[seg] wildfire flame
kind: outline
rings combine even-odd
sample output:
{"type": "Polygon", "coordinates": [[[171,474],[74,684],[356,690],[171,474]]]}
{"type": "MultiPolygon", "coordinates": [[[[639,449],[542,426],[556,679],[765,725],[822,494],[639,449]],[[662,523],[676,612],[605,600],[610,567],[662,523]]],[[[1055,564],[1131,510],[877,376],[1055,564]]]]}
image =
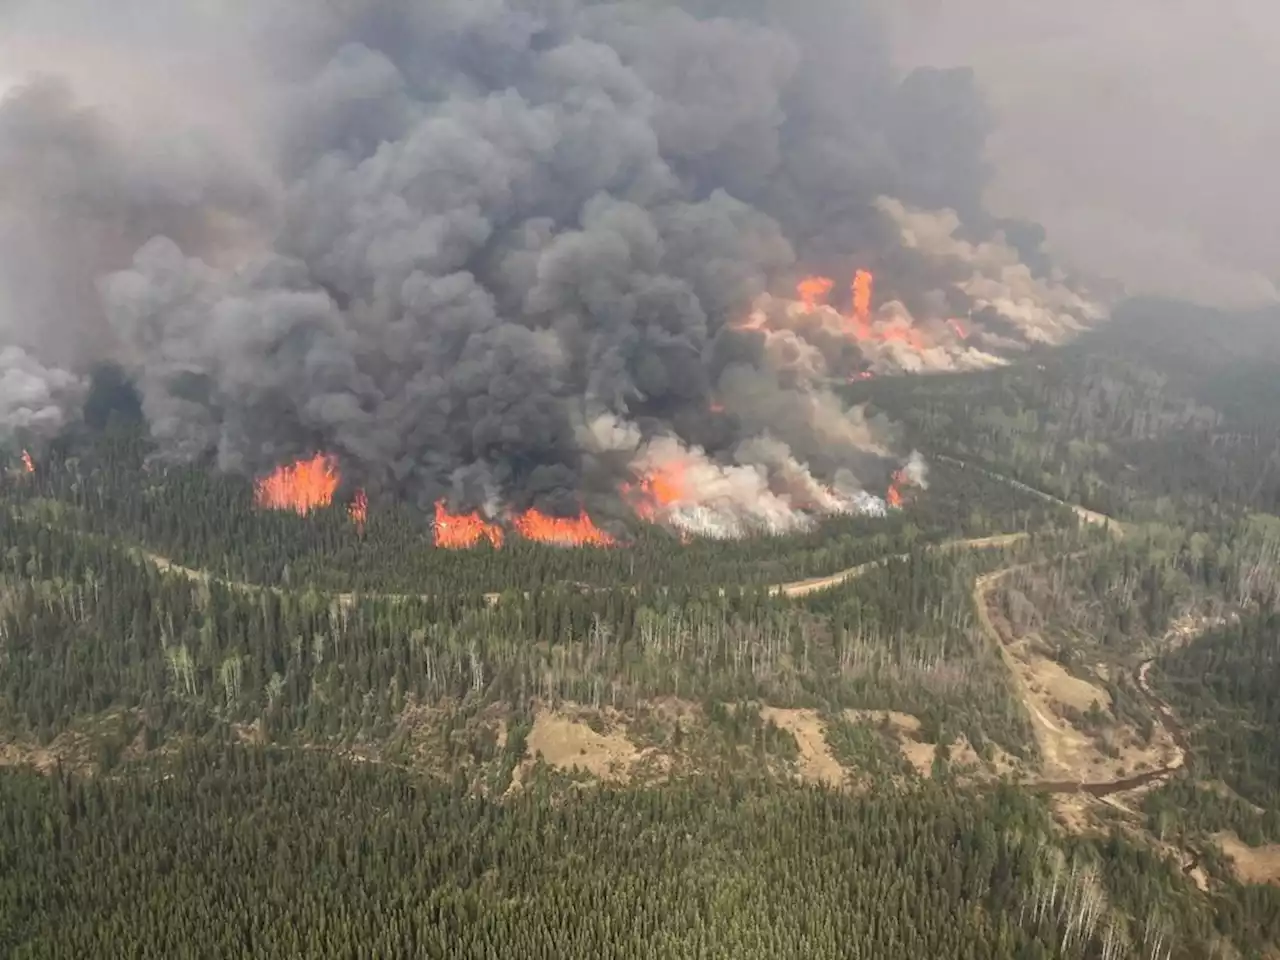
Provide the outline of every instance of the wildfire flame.
{"type": "Polygon", "coordinates": [[[653,523],[661,509],[681,503],[687,499],[684,464],[673,462],[662,466],[642,478],[638,485],[623,484],[621,488],[624,497],[640,519],[653,523]]]}
{"type": "Polygon", "coordinates": [[[504,533],[500,526],[486,522],[478,511],[467,514],[450,514],[443,500],[438,500],[435,505],[435,519],[434,534],[436,547],[444,549],[466,549],[476,546],[481,539],[487,539],[494,548],[500,548],[504,540],[504,533]]]}
{"type": "Polygon", "coordinates": [[[951,329],[959,338],[963,340],[968,338],[968,332],[962,323],[956,318],[949,318],[946,322],[951,329]]]}
{"type": "Polygon", "coordinates": [[[348,514],[360,533],[363,533],[367,519],[368,505],[367,495],[363,489],[357,490],[352,501],[348,507],[348,514]]]}
{"type": "Polygon", "coordinates": [[[564,518],[551,517],[534,508],[514,517],[512,522],[519,533],[525,538],[532,541],[562,546],[612,546],[616,542],[613,537],[598,528],[584,511],[576,517],[564,518]]]}
{"type": "Polygon", "coordinates": [[[901,508],[905,498],[905,491],[909,488],[923,485],[923,480],[911,471],[910,466],[905,466],[892,474],[889,487],[885,498],[887,505],[893,508],[901,508]]]}
{"type": "Polygon", "coordinates": [[[291,510],[301,515],[306,515],[312,511],[330,505],[340,480],[336,465],[332,458],[323,454],[318,454],[310,459],[279,467],[269,475],[257,480],[255,500],[258,506],[266,509],[291,510]]]}
{"type": "Polygon", "coordinates": [[[901,489],[902,478],[900,473],[894,473],[886,495],[886,501],[889,506],[893,508],[901,508],[903,501],[903,495],[901,489]]]}
{"type": "Polygon", "coordinates": [[[812,312],[819,306],[826,304],[829,295],[834,286],[833,280],[829,278],[820,276],[807,276],[797,284],[797,294],[800,301],[805,307],[807,312],[812,312]]]}
{"type": "Polygon", "coordinates": [[[33,459],[30,453],[24,449],[21,454],[21,458],[25,471],[30,474],[35,472],[35,467],[33,459]]]}
{"type": "Polygon", "coordinates": [[[858,330],[865,336],[869,329],[870,317],[874,286],[874,276],[870,271],[859,269],[855,273],[852,285],[852,318],[855,322],[858,330]]]}

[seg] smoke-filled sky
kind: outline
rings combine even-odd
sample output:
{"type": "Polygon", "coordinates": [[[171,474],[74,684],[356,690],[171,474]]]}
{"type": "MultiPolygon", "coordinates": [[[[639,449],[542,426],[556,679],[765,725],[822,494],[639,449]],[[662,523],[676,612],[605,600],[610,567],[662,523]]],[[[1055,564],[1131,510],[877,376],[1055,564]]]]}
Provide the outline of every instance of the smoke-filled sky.
{"type": "Polygon", "coordinates": [[[989,196],[993,207],[1044,223],[1054,252],[1088,270],[1117,273],[1134,289],[1235,305],[1276,299],[1280,273],[1280,180],[1274,171],[1280,151],[1280,56],[1280,4],[1265,0],[885,0],[894,24],[896,54],[901,63],[973,66],[998,118],[989,148],[997,174],[989,196]]]}
{"type": "Polygon", "coordinates": [[[899,70],[874,0],[642,0],[296,0],[11,2],[0,8],[0,62],[11,89],[0,103],[0,384],[0,429],[52,430],[72,417],[81,371],[97,360],[117,362],[138,387],[151,434],[163,454],[254,474],[323,449],[353,482],[414,500],[496,510],[534,506],[562,515],[617,501],[622,483],[675,460],[694,506],[720,505],[732,529],[794,527],[806,510],[862,502],[904,458],[887,423],[843,403],[835,386],[854,376],[990,365],[1031,343],[1060,342],[1104,313],[1049,267],[1032,224],[993,217],[984,207],[990,172],[983,158],[992,119],[967,69],[899,70]],[[841,279],[831,303],[794,304],[797,280],[821,272],[841,279]],[[856,267],[877,275],[862,307],[848,291],[856,267]]]}

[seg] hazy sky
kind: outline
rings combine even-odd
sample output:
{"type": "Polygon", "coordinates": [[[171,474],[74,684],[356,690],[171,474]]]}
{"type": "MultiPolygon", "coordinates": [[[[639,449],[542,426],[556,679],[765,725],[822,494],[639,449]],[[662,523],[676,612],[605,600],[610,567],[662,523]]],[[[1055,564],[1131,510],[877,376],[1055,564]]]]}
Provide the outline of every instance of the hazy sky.
{"type": "Polygon", "coordinates": [[[1000,130],[990,149],[999,173],[992,206],[1039,220],[1048,228],[1057,253],[1084,268],[1117,274],[1138,289],[1234,301],[1275,299],[1280,269],[1280,1],[1259,0],[887,0],[903,62],[974,66],[999,116],[1000,130]]]}
{"type": "MultiPolygon", "coordinates": [[[[1235,304],[1276,298],[1280,272],[1280,55],[1280,0],[882,0],[893,24],[902,64],[973,65],[1000,119],[990,152],[999,174],[990,201],[999,211],[1037,219],[1048,228],[1055,253],[1074,267],[1121,277],[1133,288],[1235,304]]],[[[0,38],[0,80],[34,66],[72,72],[81,91],[117,88],[133,113],[179,115],[187,123],[219,126],[222,137],[245,120],[234,111],[252,98],[228,97],[228,86],[245,69],[224,70],[226,51],[208,65],[187,52],[181,55],[182,70],[164,70],[171,77],[200,68],[221,76],[219,83],[199,83],[200,110],[190,111],[191,86],[179,98],[154,85],[144,90],[128,58],[105,48],[100,27],[79,32],[44,4],[0,0],[7,36],[0,38]]],[[[131,4],[122,0],[106,23],[131,36],[172,33],[165,24],[127,14],[131,4]]],[[[180,5],[184,19],[207,4],[189,0],[180,5]]]]}

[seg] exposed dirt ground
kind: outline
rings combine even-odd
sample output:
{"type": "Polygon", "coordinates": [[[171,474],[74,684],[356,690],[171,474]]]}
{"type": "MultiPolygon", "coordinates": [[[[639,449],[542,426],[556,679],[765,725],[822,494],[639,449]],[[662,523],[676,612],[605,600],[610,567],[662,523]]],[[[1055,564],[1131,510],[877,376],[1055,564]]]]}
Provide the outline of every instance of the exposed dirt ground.
{"type": "MultiPolygon", "coordinates": [[[[892,729],[903,755],[921,776],[927,777],[932,774],[937,745],[922,738],[921,733],[922,724],[918,718],[912,715],[895,711],[860,710],[850,709],[845,711],[845,717],[852,723],[880,727],[886,724],[892,729]]],[[[1002,771],[999,756],[995,765],[985,763],[965,737],[961,736],[950,744],[950,762],[953,767],[961,766],[977,768],[993,775],[999,775],[1002,771]]]]}
{"type": "Polygon", "coordinates": [[[1233,863],[1237,877],[1244,883],[1260,883],[1280,884],[1280,844],[1272,844],[1259,847],[1250,847],[1241,841],[1234,833],[1224,832],[1215,835],[1214,839],[1223,852],[1233,863]]]}
{"type": "Polygon", "coordinates": [[[796,739],[800,755],[798,774],[801,779],[807,782],[824,784],[833,787],[841,787],[845,782],[846,770],[835,758],[831,751],[826,738],[825,727],[817,711],[806,709],[787,709],[772,707],[763,707],[760,712],[763,718],[790,732],[796,739]]]}
{"type": "Polygon", "coordinates": [[[564,771],[581,770],[602,781],[627,782],[641,765],[665,768],[669,761],[654,748],[639,749],[619,728],[601,734],[585,721],[585,715],[577,708],[567,706],[557,710],[542,708],[536,713],[533,726],[527,740],[527,755],[516,774],[515,781],[519,782],[539,756],[550,765],[564,771]]]}
{"type": "Polygon", "coordinates": [[[990,609],[989,596],[1000,580],[1018,568],[1008,568],[976,579],[973,598],[982,626],[999,650],[1030,717],[1042,758],[1042,780],[1096,783],[1121,779],[1142,770],[1178,766],[1182,761],[1182,752],[1168,730],[1159,724],[1150,744],[1143,744],[1134,728],[1115,722],[1109,737],[1110,751],[1105,751],[1093,737],[1075,726],[1065,717],[1065,706],[1084,712],[1095,702],[1110,717],[1110,698],[1105,690],[1067,673],[1060,665],[1041,654],[1030,640],[1009,642],[1002,618],[990,609]]]}

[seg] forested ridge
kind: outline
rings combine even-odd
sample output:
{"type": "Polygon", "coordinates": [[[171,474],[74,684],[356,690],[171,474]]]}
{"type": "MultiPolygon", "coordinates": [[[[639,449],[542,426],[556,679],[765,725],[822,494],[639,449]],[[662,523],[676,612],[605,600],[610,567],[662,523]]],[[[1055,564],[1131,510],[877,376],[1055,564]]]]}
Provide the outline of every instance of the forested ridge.
{"type": "Polygon", "coordinates": [[[1262,866],[1247,874],[1230,852],[1237,842],[1264,863],[1280,837],[1280,759],[1273,747],[1280,556],[1266,392],[1254,374],[1233,390],[1225,372],[1242,348],[1196,351],[1202,326],[1175,317],[1157,352],[1143,349],[1159,317],[1143,306],[1075,346],[984,375],[875,381],[848,390],[898,419],[930,461],[929,482],[886,518],[834,518],[806,535],[690,544],[631,518],[606,518],[620,546],[568,551],[509,539],[502,550],[440,551],[422,509],[373,499],[361,532],[340,503],[306,517],[254,508],[249,480],[155,461],[135,421],[102,414],[38,452],[34,474],[14,462],[0,483],[0,955],[19,957],[323,956],[1145,958],[1266,957],[1280,945],[1280,900],[1262,866]],[[1110,803],[1032,789],[1044,782],[1117,780],[1167,765],[1171,773],[1110,803]],[[770,588],[857,567],[857,574],[796,597],[770,588]],[[1123,524],[1089,525],[1051,497],[1111,514],[1123,524]],[[966,540],[1025,533],[976,550],[966,540]],[[1173,711],[1185,757],[1157,703],[1173,711]]]}

